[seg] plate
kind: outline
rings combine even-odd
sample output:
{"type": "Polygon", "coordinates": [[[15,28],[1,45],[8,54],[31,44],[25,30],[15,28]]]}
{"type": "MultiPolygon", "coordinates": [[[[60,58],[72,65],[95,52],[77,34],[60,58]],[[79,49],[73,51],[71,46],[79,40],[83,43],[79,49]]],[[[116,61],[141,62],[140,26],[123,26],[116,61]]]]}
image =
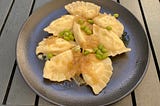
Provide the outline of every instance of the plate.
{"type": "Polygon", "coordinates": [[[74,81],[70,82],[66,81],[62,83],[54,83],[44,79],[43,74],[44,61],[40,61],[35,54],[35,50],[37,45],[44,37],[48,36],[48,33],[42,30],[53,20],[67,13],[63,6],[76,0],[60,0],[58,1],[54,0],[46,4],[35,11],[28,19],[23,26],[20,32],[17,42],[17,59],[19,68],[22,75],[29,86],[39,95],[45,99],[55,104],[59,105],[82,106],[82,105],[86,106],[108,105],[118,101],[132,92],[140,82],[144,76],[147,70],[147,66],[149,59],[149,49],[147,37],[141,25],[137,19],[126,9],[117,3],[110,0],[83,0],[86,1],[90,1],[102,7],[101,12],[105,12],[113,14],[116,13],[120,14],[119,20],[123,23],[125,27],[125,31],[126,31],[130,39],[128,45],[128,47],[132,49],[132,51],[115,57],[111,58],[113,63],[113,74],[110,81],[105,89],[98,95],[94,95],[90,87],[86,86],[80,86],[76,85],[74,81]]]}

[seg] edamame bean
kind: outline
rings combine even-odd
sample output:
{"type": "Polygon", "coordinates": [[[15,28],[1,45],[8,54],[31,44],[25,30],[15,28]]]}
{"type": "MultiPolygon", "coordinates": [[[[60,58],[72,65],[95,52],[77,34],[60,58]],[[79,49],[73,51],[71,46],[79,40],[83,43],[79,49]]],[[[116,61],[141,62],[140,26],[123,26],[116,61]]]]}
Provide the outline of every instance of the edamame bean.
{"type": "Polygon", "coordinates": [[[115,13],[113,16],[116,18],[120,17],[119,16],[119,14],[115,13]]]}
{"type": "Polygon", "coordinates": [[[103,59],[102,55],[98,54],[95,54],[96,58],[100,59],[101,61],[103,59]]]}
{"type": "Polygon", "coordinates": [[[94,21],[91,19],[87,20],[89,22],[87,23],[94,24],[94,21]]]}
{"type": "Polygon", "coordinates": [[[47,56],[47,59],[51,59],[54,55],[50,53],[49,53],[45,56],[47,56]]]}
{"type": "Polygon", "coordinates": [[[106,28],[108,31],[112,30],[112,27],[111,26],[107,26],[106,28]]]}

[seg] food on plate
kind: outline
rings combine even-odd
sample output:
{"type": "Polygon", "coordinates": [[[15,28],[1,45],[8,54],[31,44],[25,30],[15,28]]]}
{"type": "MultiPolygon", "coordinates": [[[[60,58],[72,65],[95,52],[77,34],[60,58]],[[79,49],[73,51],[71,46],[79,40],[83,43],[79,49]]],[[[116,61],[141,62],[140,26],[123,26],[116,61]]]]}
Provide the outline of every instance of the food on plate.
{"type": "Polygon", "coordinates": [[[38,46],[36,48],[36,53],[37,55],[41,54],[45,55],[50,54],[57,55],[65,51],[70,49],[75,46],[76,46],[76,43],[74,42],[69,42],[59,37],[53,36],[49,36],[48,38],[44,38],[41,42],[39,42],[38,46]]]}
{"type": "Polygon", "coordinates": [[[75,15],[81,16],[88,19],[93,18],[98,15],[100,10],[100,6],[96,5],[93,3],[81,1],[75,1],[77,2],[73,2],[67,5],[65,5],[65,8],[70,14],[75,15]]]}
{"type": "Polygon", "coordinates": [[[48,31],[47,32],[52,34],[56,36],[58,36],[60,32],[65,31],[63,30],[68,30],[72,29],[73,24],[74,20],[74,16],[72,15],[65,15],[51,22],[50,25],[45,28],[44,27],[44,31],[48,31]]]}
{"type": "Polygon", "coordinates": [[[114,32],[117,36],[121,37],[123,33],[124,29],[124,27],[120,21],[116,19],[117,14],[116,16],[114,13],[115,16],[113,16],[110,14],[103,13],[105,14],[100,14],[96,17],[93,19],[94,23],[99,26],[105,28],[103,29],[107,28],[105,29],[112,31],[110,32],[114,32]]]}
{"type": "Polygon", "coordinates": [[[108,52],[108,56],[115,56],[119,54],[123,54],[122,53],[131,51],[131,50],[130,48],[126,48],[123,42],[114,32],[110,31],[107,30],[102,28],[97,25],[93,25],[93,29],[95,36],[97,36],[98,39],[100,43],[104,45],[104,46],[107,50],[108,52]]]}
{"type": "Polygon", "coordinates": [[[103,60],[101,60],[97,59],[94,54],[90,54],[86,56],[84,56],[82,57],[83,61],[79,64],[81,64],[81,71],[83,78],[87,85],[91,86],[92,89],[95,94],[99,94],[100,91],[106,86],[109,81],[111,77],[113,68],[112,67],[112,63],[110,59],[111,58],[107,58],[103,60]]]}
{"type": "Polygon", "coordinates": [[[93,27],[92,29],[93,24],[91,27],[88,25],[84,25],[86,24],[81,25],[76,22],[74,22],[73,28],[74,38],[75,36],[75,41],[76,41],[78,45],[80,45],[81,48],[86,49],[90,49],[95,48],[98,44],[99,43],[96,37],[95,35],[94,37],[92,30],[93,32],[93,27]],[[91,34],[86,33],[89,32],[90,32],[91,30],[91,34]]]}
{"type": "Polygon", "coordinates": [[[43,71],[43,77],[52,81],[57,82],[61,82],[66,80],[70,81],[73,79],[79,85],[88,85],[93,89],[94,94],[98,94],[106,87],[110,80],[112,76],[113,71],[112,62],[110,58],[118,55],[124,53],[131,51],[131,49],[125,46],[123,40],[122,42],[123,37],[122,35],[124,31],[124,27],[122,23],[118,20],[119,14],[115,14],[113,15],[105,13],[100,13],[100,6],[98,6],[93,3],[81,1],[78,1],[65,5],[65,9],[68,11],[69,15],[64,15],[57,19],[52,21],[44,30],[51,34],[53,34],[48,37],[41,40],[36,48],[36,54],[38,58],[46,60],[43,71]]]}
{"type": "Polygon", "coordinates": [[[71,50],[69,50],[64,52],[56,56],[54,56],[49,60],[47,60],[45,64],[43,73],[43,77],[52,81],[56,81],[58,82],[66,80],[70,80],[74,75],[77,72],[71,69],[74,69],[71,67],[73,67],[72,63],[73,59],[73,55],[71,50]]]}

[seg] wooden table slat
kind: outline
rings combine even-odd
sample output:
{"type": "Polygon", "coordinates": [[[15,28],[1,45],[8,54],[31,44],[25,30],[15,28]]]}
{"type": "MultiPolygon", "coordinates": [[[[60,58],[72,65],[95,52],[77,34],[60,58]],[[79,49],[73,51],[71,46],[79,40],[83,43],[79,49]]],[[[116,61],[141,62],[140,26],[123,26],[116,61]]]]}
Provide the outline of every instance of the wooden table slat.
{"type": "Polygon", "coordinates": [[[116,0],[111,0],[116,2],[118,1],[116,0]]]}
{"type": "Polygon", "coordinates": [[[58,106],[56,105],[55,105],[45,100],[41,97],[39,97],[39,104],[37,105],[42,106],[58,106]]]}
{"type": "MultiPolygon", "coordinates": [[[[20,29],[23,24],[27,18],[28,17],[32,2],[32,0],[16,0],[9,15],[3,30],[0,39],[0,72],[1,70],[0,79],[0,84],[4,84],[1,86],[0,87],[0,100],[2,104],[3,100],[3,99],[5,95],[7,87],[9,81],[13,66],[14,66],[15,58],[16,58],[15,55],[16,52],[15,52],[17,37],[20,29]]],[[[20,93],[21,92],[17,91],[18,92],[20,93]]],[[[23,89],[25,89],[24,87],[23,89]]]]}
{"type": "Polygon", "coordinates": [[[145,19],[146,17],[148,27],[150,34],[151,40],[152,38],[152,43],[154,47],[155,55],[156,53],[157,60],[159,64],[159,68],[160,66],[160,54],[159,56],[160,52],[160,26],[159,28],[160,22],[160,5],[158,0],[141,0],[142,7],[144,11],[145,19]]]}
{"type": "Polygon", "coordinates": [[[0,31],[3,29],[1,29],[5,21],[7,16],[9,13],[9,11],[12,5],[13,1],[14,0],[0,0],[0,31]]]}
{"type": "Polygon", "coordinates": [[[38,8],[49,2],[54,1],[52,0],[44,0],[46,1],[42,0],[36,0],[35,3],[33,11],[34,11],[38,8]]]}
{"type": "MultiPolygon", "coordinates": [[[[12,82],[11,85],[10,90],[7,97],[7,101],[6,105],[29,105],[50,106],[55,106],[47,101],[40,97],[36,100],[40,102],[35,104],[36,95],[29,87],[25,82],[19,71],[18,67],[15,64],[15,50],[17,37],[21,27],[25,21],[28,17],[30,13],[32,6],[34,6],[34,7],[33,11],[44,4],[53,0],[0,0],[0,56],[0,97],[1,105],[3,105],[2,103],[7,89],[8,83],[8,82],[12,82]],[[12,72],[13,76],[13,80],[10,80],[11,74],[12,72]],[[14,67],[16,67],[16,70],[14,75],[14,67]],[[35,5],[31,5],[34,4],[35,2],[35,5]]],[[[140,2],[144,11],[144,13],[148,29],[147,31],[148,31],[151,38],[156,56],[156,57],[151,53],[151,57],[149,65],[148,70],[144,78],[138,87],[134,90],[135,94],[136,102],[137,106],[159,106],[160,104],[159,97],[160,99],[160,86],[156,68],[155,63],[154,65],[155,57],[157,60],[157,64],[158,62],[160,67],[160,49],[158,40],[160,40],[159,33],[160,35],[160,31],[158,26],[160,25],[160,4],[159,0],[112,0],[116,2],[120,1],[121,5],[122,5],[130,10],[138,19],[141,23],[144,28],[146,28],[142,15],[142,13],[140,9],[139,2],[140,2]]],[[[131,94],[130,94],[117,103],[110,105],[113,106],[133,106],[131,94]]]]}
{"type": "Polygon", "coordinates": [[[159,81],[155,68],[153,68],[154,64],[153,62],[153,58],[151,56],[150,64],[148,68],[148,70],[145,76],[140,85],[136,88],[135,92],[137,104],[139,106],[160,106],[160,86],[159,81]]]}
{"type": "MultiPolygon", "coordinates": [[[[146,74],[140,85],[135,89],[136,102],[138,106],[149,106],[153,105],[154,106],[153,104],[155,104],[155,103],[160,105],[160,103],[159,99],[160,93],[157,93],[160,89],[159,81],[158,77],[154,63],[153,56],[151,52],[151,58],[149,66],[146,74]]],[[[145,29],[143,19],[141,13],[138,2],[138,0],[127,1],[125,0],[121,0],[121,4],[122,4],[127,8],[136,16],[143,26],[145,29]]]]}
{"type": "Polygon", "coordinates": [[[112,106],[133,106],[131,96],[131,94],[130,94],[121,100],[111,105],[112,106]]]}
{"type": "Polygon", "coordinates": [[[7,101],[7,105],[21,105],[19,104],[28,105],[34,105],[35,101],[35,97],[36,95],[26,83],[20,73],[18,68],[17,66],[15,73],[12,84],[9,94],[7,101]]]}

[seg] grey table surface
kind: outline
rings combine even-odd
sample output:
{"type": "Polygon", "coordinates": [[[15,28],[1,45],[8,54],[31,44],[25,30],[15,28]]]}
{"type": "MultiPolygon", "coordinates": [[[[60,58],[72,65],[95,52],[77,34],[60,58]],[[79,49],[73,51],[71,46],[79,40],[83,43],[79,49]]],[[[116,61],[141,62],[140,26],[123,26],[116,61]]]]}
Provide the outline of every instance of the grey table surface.
{"type": "MultiPolygon", "coordinates": [[[[16,45],[16,41],[21,27],[28,17],[39,7],[48,2],[53,0],[0,0],[0,105],[7,105],[11,106],[13,105],[17,106],[26,105],[32,105],[39,106],[37,105],[47,106],[54,105],[48,102],[34,93],[26,83],[22,77],[19,71],[16,60],[16,50],[15,52],[16,45]]],[[[150,50],[151,52],[150,61],[147,72],[144,78],[137,88],[130,94],[121,100],[110,106],[160,106],[160,83],[159,85],[160,77],[160,68],[159,70],[160,64],[160,0],[112,0],[119,3],[126,8],[133,14],[134,14],[141,23],[144,28],[149,39],[150,50]]]]}

